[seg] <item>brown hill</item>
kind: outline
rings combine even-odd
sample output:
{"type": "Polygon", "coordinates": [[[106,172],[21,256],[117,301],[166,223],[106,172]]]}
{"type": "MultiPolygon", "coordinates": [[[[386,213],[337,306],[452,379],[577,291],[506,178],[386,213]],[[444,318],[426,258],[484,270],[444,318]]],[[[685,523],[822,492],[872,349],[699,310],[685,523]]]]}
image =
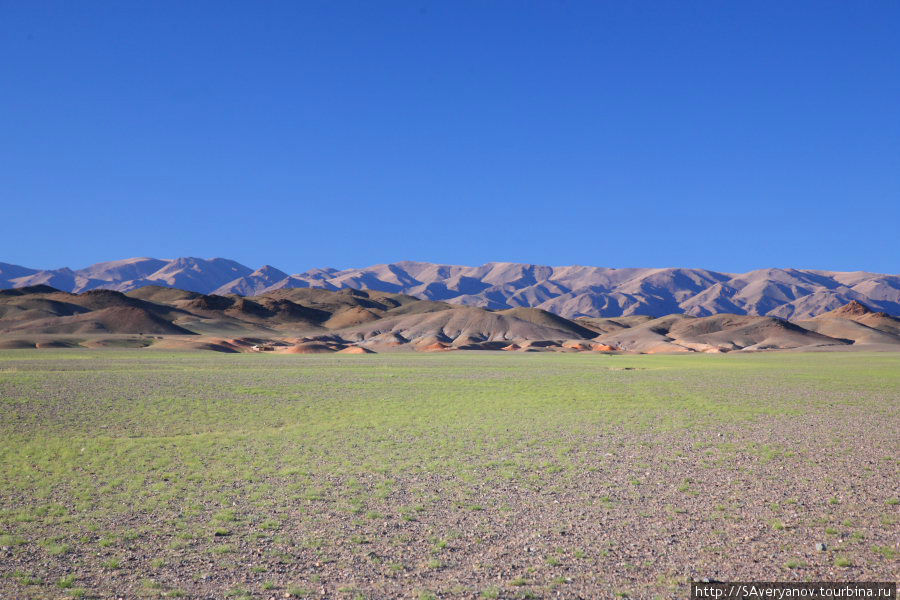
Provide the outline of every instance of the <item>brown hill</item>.
{"type": "Polygon", "coordinates": [[[786,349],[847,344],[847,341],[832,338],[780,319],[740,315],[718,315],[707,317],[692,317],[684,315],[674,315],[652,320],[636,326],[612,333],[599,336],[596,341],[626,350],[644,352],[726,351],[743,350],[786,349]]]}
{"type": "Polygon", "coordinates": [[[820,319],[816,318],[811,320],[799,321],[798,324],[807,329],[833,338],[846,340],[858,344],[900,344],[900,334],[887,330],[870,327],[860,322],[849,319],[833,318],[820,319]]]}
{"type": "Polygon", "coordinates": [[[868,314],[874,312],[856,299],[847,304],[823,314],[822,316],[838,317],[845,318],[851,318],[868,314]]]}
{"type": "Polygon", "coordinates": [[[580,338],[587,338],[594,337],[595,332],[588,328],[581,325],[576,321],[572,321],[538,308],[532,308],[521,307],[499,311],[496,314],[512,317],[532,324],[537,326],[566,331],[570,331],[576,334],[580,338]]]}
{"type": "MultiPolygon", "coordinates": [[[[115,306],[70,316],[44,318],[19,324],[0,330],[0,334],[15,334],[80,333],[84,334],[99,333],[142,333],[165,334],[192,334],[192,332],[164,319],[158,315],[139,307],[115,306]]],[[[4,322],[0,321],[0,327],[4,322]]]]}
{"type": "Polygon", "coordinates": [[[432,336],[437,342],[450,343],[462,337],[461,343],[470,344],[480,342],[528,339],[552,339],[561,340],[584,337],[593,333],[576,324],[562,318],[558,321],[529,313],[524,315],[534,317],[535,322],[523,319],[520,315],[489,311],[473,307],[458,307],[436,312],[395,316],[388,315],[374,322],[342,330],[340,334],[348,339],[362,341],[387,333],[398,335],[413,343],[432,336]]]}
{"type": "Polygon", "coordinates": [[[291,346],[281,351],[281,352],[289,354],[314,354],[331,353],[336,351],[339,349],[334,346],[322,343],[312,342],[306,342],[291,346]]]}
{"type": "Polygon", "coordinates": [[[8,322],[18,321],[23,322],[52,317],[69,316],[89,311],[89,309],[74,303],[51,299],[47,297],[28,294],[29,295],[11,296],[5,297],[0,303],[0,320],[8,322]]]}
{"type": "Polygon", "coordinates": [[[900,320],[885,313],[873,311],[863,304],[857,301],[853,301],[845,305],[807,320],[797,322],[802,326],[829,336],[847,339],[857,343],[882,344],[891,344],[900,342],[900,320]]]}
{"type": "Polygon", "coordinates": [[[867,314],[858,316],[853,320],[858,323],[866,325],[875,329],[892,333],[900,336],[900,319],[887,314],[883,312],[872,312],[867,314]]]}
{"type": "Polygon", "coordinates": [[[332,314],[330,318],[321,324],[328,329],[340,329],[378,320],[381,316],[378,312],[358,306],[353,306],[338,311],[332,314]]]}
{"type": "Polygon", "coordinates": [[[126,294],[110,290],[93,290],[74,295],[44,286],[0,291],[0,347],[31,347],[116,346],[251,351],[254,345],[292,353],[385,351],[496,350],[578,352],[718,352],[798,349],[847,348],[900,349],[900,320],[853,302],[817,317],[793,322],[774,317],[725,314],[698,317],[682,314],[653,318],[643,315],[609,318],[583,318],[573,321],[541,309],[524,307],[496,310],[423,300],[402,294],[350,289],[335,291],[313,288],[279,289],[253,296],[202,294],[163,287],[145,287],[126,294]]]}
{"type": "Polygon", "coordinates": [[[573,321],[599,334],[611,333],[630,328],[653,319],[653,317],[642,315],[636,315],[611,318],[579,317],[573,321]]]}
{"type": "Polygon", "coordinates": [[[200,293],[173,288],[154,285],[148,285],[130,291],[126,293],[127,296],[153,302],[169,303],[178,300],[190,300],[202,296],[200,293]]]}
{"type": "Polygon", "coordinates": [[[370,349],[364,347],[358,346],[350,346],[338,351],[338,353],[347,354],[370,354],[375,352],[370,349]]]}

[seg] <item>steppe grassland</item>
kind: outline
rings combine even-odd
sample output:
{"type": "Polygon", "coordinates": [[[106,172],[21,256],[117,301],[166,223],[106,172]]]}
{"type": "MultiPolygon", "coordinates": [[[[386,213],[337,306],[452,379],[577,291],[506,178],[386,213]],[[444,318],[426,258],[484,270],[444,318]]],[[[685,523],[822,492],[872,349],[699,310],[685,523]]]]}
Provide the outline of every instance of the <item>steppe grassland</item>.
{"type": "Polygon", "coordinates": [[[0,352],[0,548],[0,587],[28,597],[104,595],[128,589],[145,596],[210,594],[255,597],[320,594],[340,596],[539,597],[562,589],[648,597],[676,593],[688,577],[730,574],[774,578],[897,578],[897,411],[900,406],[900,354],[767,354],[720,356],[633,356],[467,353],[348,356],[291,356],[121,351],[42,350],[0,352]]]}

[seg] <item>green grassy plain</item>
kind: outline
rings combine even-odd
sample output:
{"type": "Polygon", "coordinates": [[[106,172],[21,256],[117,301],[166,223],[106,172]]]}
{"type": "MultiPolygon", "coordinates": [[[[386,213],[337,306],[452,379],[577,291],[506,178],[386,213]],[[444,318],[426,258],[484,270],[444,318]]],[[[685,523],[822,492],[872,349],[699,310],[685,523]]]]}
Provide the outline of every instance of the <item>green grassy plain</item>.
{"type": "Polygon", "coordinates": [[[0,588],[17,597],[201,596],[216,597],[530,597],[602,593],[674,598],[691,576],[827,579],[896,578],[900,354],[845,353],[654,356],[471,353],[363,355],[233,355],[135,350],[0,351],[0,588]]]}

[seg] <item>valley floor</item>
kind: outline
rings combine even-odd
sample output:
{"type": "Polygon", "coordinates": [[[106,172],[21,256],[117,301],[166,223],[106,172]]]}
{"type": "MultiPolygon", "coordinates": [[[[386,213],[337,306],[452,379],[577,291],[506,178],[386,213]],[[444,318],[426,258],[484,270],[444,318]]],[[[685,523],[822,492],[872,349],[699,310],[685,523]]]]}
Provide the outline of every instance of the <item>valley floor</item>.
{"type": "Polygon", "coordinates": [[[341,355],[288,355],[75,349],[0,350],[0,598],[478,598],[685,598],[690,579],[749,580],[898,580],[900,353],[776,353],[674,356],[536,353],[480,353],[341,355]]]}

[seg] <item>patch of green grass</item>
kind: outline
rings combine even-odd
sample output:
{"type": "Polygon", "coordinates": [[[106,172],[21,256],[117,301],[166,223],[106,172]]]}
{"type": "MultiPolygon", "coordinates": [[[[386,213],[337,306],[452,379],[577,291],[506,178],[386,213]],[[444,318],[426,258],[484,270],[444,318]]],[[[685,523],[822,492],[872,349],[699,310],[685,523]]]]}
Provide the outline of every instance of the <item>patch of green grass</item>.
{"type": "Polygon", "coordinates": [[[72,548],[69,544],[59,543],[53,543],[49,543],[43,544],[44,549],[49,555],[54,556],[60,556],[71,552],[72,548]]]}
{"type": "Polygon", "coordinates": [[[840,567],[848,567],[852,566],[852,562],[849,558],[842,556],[837,556],[834,561],[835,566],[840,567]]]}
{"type": "Polygon", "coordinates": [[[15,535],[3,534],[5,535],[0,535],[0,547],[13,547],[22,545],[26,543],[25,539],[23,537],[15,535]]]}
{"type": "Polygon", "coordinates": [[[447,548],[449,544],[450,543],[446,540],[441,539],[434,542],[433,550],[436,551],[441,551],[447,548]]]}
{"type": "Polygon", "coordinates": [[[43,581],[39,578],[32,574],[23,572],[18,570],[13,573],[13,577],[22,585],[30,586],[31,585],[42,585],[43,581]]]}
{"type": "Polygon", "coordinates": [[[218,521],[223,522],[235,522],[239,520],[236,511],[233,509],[224,509],[226,510],[219,511],[213,518],[218,521]]]}

